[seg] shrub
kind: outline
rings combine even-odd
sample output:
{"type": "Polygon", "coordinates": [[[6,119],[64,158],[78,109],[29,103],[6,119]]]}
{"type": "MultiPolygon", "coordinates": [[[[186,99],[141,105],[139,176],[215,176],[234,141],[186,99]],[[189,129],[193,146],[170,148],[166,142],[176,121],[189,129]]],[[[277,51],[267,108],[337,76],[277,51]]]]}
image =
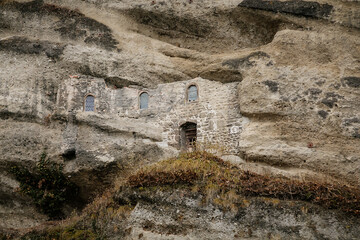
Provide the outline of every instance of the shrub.
{"type": "Polygon", "coordinates": [[[41,211],[52,219],[62,217],[62,208],[65,202],[74,198],[78,191],[77,186],[66,178],[62,171],[64,166],[49,161],[45,152],[41,156],[39,161],[33,172],[30,172],[27,168],[16,166],[12,166],[10,171],[20,183],[20,192],[31,197],[35,204],[41,211]]]}

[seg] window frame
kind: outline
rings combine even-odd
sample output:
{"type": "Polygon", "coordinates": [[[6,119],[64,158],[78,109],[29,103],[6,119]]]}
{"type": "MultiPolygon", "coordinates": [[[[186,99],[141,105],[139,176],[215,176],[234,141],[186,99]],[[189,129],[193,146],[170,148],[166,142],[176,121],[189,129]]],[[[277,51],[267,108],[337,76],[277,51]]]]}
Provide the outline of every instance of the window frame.
{"type": "Polygon", "coordinates": [[[86,112],[95,112],[96,110],[96,96],[94,94],[90,93],[86,94],[83,100],[83,111],[86,112]],[[94,110],[92,111],[86,111],[86,101],[87,97],[88,97],[91,96],[94,98],[94,110]]]}
{"type": "Polygon", "coordinates": [[[198,84],[194,83],[190,83],[192,84],[188,84],[186,88],[186,100],[185,98],[186,103],[191,103],[198,102],[200,98],[199,92],[199,88],[198,84]],[[190,87],[193,87],[191,86],[195,86],[197,91],[197,99],[193,101],[189,101],[189,93],[190,87]]]}

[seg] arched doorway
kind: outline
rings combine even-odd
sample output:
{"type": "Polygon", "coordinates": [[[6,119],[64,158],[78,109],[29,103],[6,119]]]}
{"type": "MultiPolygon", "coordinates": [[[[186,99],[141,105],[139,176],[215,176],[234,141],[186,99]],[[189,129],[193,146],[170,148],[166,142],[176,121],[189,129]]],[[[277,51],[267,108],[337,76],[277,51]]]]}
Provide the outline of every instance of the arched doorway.
{"type": "Polygon", "coordinates": [[[195,146],[197,135],[197,123],[187,122],[180,126],[180,146],[182,150],[191,150],[195,148],[195,146]]]}

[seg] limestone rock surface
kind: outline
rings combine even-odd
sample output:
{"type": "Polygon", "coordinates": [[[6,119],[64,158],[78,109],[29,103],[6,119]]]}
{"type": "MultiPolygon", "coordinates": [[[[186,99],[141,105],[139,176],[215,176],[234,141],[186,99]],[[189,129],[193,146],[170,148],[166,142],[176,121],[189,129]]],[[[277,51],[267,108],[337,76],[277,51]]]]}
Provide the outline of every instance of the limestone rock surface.
{"type": "MultiPolygon", "coordinates": [[[[65,165],[64,171],[81,187],[80,195],[86,201],[97,193],[114,184],[114,179],[142,166],[177,154],[179,149],[162,143],[161,129],[138,116],[126,118],[111,114],[65,111],[58,99],[62,84],[70,79],[101,79],[112,88],[125,88],[130,86],[153,88],[160,84],[198,78],[225,83],[236,82],[241,115],[249,119],[241,130],[238,148],[240,154],[236,157],[244,168],[288,177],[324,179],[360,187],[360,3],[356,1],[323,0],[303,1],[283,1],[239,0],[218,1],[212,0],[170,0],[166,1],[130,0],[16,0],[1,0],[0,5],[0,227],[18,229],[35,226],[47,218],[38,213],[27,198],[17,193],[18,184],[7,170],[13,164],[32,167],[45,149],[51,159],[65,165]]],[[[333,229],[336,235],[341,239],[342,232],[333,229]]],[[[68,91],[69,98],[77,93],[68,91]]],[[[142,205],[143,211],[149,206],[142,205]]]]}
{"type": "Polygon", "coordinates": [[[211,204],[204,204],[203,197],[183,189],[178,189],[174,191],[148,190],[123,194],[117,197],[127,197],[135,201],[139,201],[127,220],[123,227],[125,234],[124,239],[136,239],[140,236],[145,239],[271,239],[356,239],[360,230],[358,217],[343,216],[341,212],[333,211],[324,211],[317,206],[299,201],[287,201],[264,198],[246,198],[240,199],[236,209],[225,210],[211,204]]]}

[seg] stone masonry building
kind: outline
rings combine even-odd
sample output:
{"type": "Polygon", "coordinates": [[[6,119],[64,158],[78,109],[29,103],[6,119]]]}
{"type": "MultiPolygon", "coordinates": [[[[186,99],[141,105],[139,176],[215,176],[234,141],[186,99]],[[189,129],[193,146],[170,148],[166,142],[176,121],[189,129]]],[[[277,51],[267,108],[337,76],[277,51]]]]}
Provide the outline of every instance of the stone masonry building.
{"type": "Polygon", "coordinates": [[[238,144],[243,125],[247,123],[247,118],[241,116],[238,100],[238,82],[234,82],[225,84],[200,78],[171,83],[161,84],[154,88],[145,88],[135,85],[130,85],[126,87],[117,88],[106,83],[104,79],[94,78],[69,78],[58,91],[58,109],[67,112],[85,112],[85,118],[87,112],[104,116],[126,119],[133,119],[155,127],[161,134],[161,140],[159,144],[175,147],[179,149],[187,147],[193,141],[222,148],[226,154],[238,154],[238,144]]]}

